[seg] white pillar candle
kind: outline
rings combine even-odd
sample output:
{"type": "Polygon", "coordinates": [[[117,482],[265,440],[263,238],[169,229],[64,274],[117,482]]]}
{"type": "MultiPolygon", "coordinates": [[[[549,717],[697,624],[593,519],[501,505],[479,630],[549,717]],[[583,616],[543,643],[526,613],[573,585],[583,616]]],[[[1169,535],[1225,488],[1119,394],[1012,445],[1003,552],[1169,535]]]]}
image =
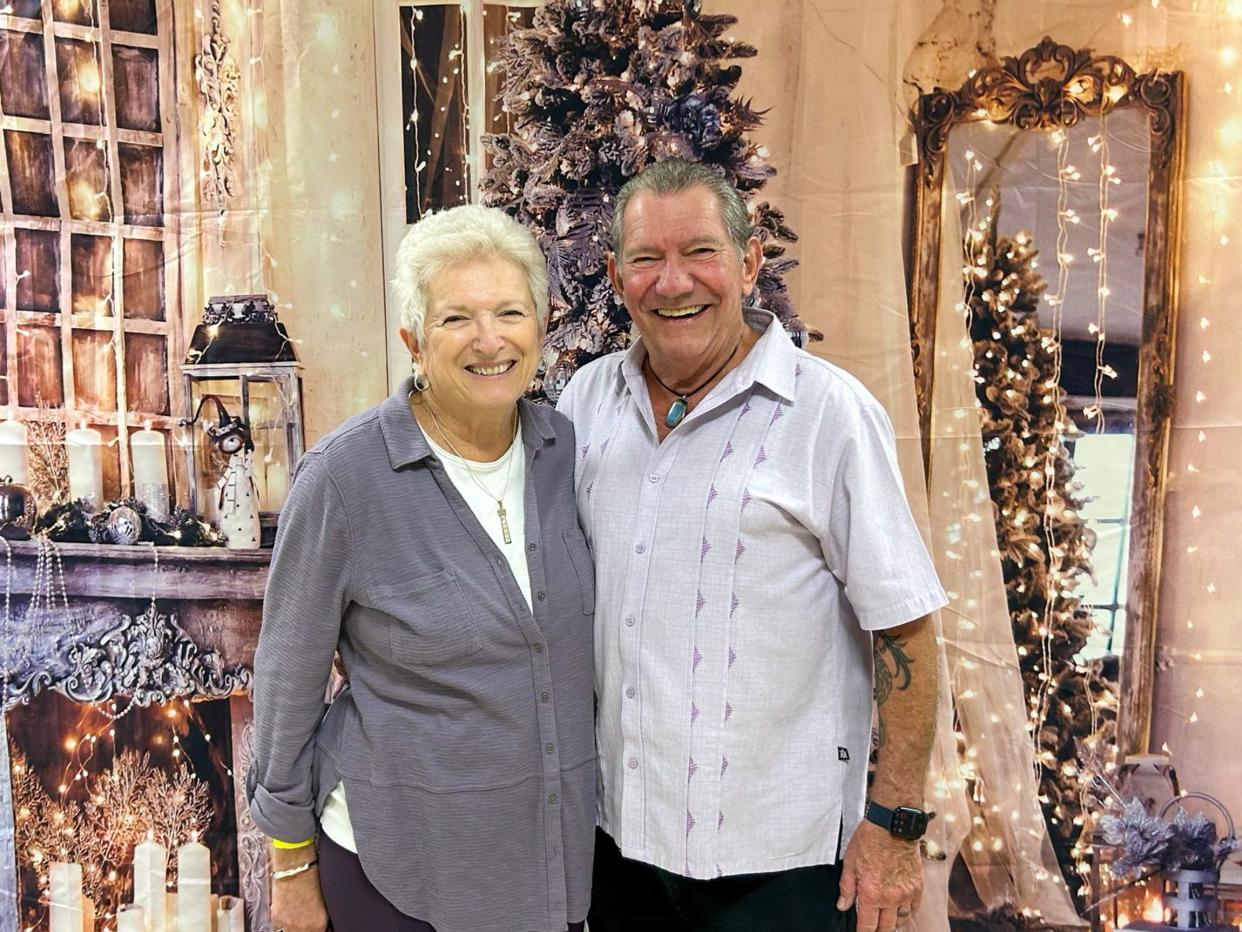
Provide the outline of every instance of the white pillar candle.
{"type": "Polygon", "coordinates": [[[220,897],[216,917],[216,932],[245,932],[245,917],[244,902],[239,898],[225,895],[220,897]]]}
{"type": "Polygon", "coordinates": [[[82,868],[80,864],[64,863],[52,863],[50,867],[50,919],[49,932],[81,932],[83,925],[82,868]]]}
{"type": "Polygon", "coordinates": [[[266,475],[266,493],[265,510],[278,512],[283,506],[287,498],[289,483],[288,470],[284,462],[280,460],[275,460],[267,464],[266,475]]]}
{"type": "Polygon", "coordinates": [[[134,863],[134,903],[143,909],[147,928],[153,932],[163,932],[165,924],[165,894],[167,858],[166,849],[150,837],[135,846],[134,863]]]}
{"type": "Polygon", "coordinates": [[[146,917],[144,908],[137,904],[124,904],[119,907],[117,915],[117,932],[147,932],[146,917]]]}
{"type": "Polygon", "coordinates": [[[96,911],[94,901],[88,897],[83,896],[82,901],[83,907],[81,932],[95,932],[95,915],[96,911]]]}
{"type": "Polygon", "coordinates": [[[69,463],[70,497],[75,500],[82,498],[92,501],[96,507],[103,505],[102,448],[102,435],[97,431],[83,425],[76,429],[68,432],[66,436],[66,447],[69,463]]]}
{"type": "Polygon", "coordinates": [[[206,846],[195,840],[179,846],[177,853],[178,861],[177,900],[177,927],[180,932],[211,932],[213,916],[210,909],[210,852],[206,846]]]}
{"type": "Polygon", "coordinates": [[[168,513],[168,478],[165,439],[162,433],[150,429],[148,424],[143,430],[132,432],[129,437],[133,468],[132,472],[135,497],[144,503],[152,515],[162,517],[168,513]]]}
{"type": "Polygon", "coordinates": [[[15,484],[27,485],[28,480],[28,452],[27,431],[25,425],[18,421],[6,420],[0,423],[0,481],[9,476],[15,484]]]}
{"type": "Polygon", "coordinates": [[[179,925],[177,911],[177,894],[173,892],[166,892],[165,903],[165,924],[162,928],[164,932],[177,932],[179,925]]]}

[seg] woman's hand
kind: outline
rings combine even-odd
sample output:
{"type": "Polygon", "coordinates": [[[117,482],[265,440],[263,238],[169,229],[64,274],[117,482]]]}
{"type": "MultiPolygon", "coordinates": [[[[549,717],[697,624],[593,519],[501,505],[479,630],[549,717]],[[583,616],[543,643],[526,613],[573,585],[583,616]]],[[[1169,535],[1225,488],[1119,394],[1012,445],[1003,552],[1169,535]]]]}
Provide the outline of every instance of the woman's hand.
{"type": "MultiPolygon", "coordinates": [[[[314,865],[305,871],[289,876],[271,879],[271,915],[274,932],[324,932],[328,926],[328,916],[320,885],[318,867],[314,865]]],[[[291,870],[316,858],[314,845],[295,849],[268,849],[273,871],[291,870]]]]}

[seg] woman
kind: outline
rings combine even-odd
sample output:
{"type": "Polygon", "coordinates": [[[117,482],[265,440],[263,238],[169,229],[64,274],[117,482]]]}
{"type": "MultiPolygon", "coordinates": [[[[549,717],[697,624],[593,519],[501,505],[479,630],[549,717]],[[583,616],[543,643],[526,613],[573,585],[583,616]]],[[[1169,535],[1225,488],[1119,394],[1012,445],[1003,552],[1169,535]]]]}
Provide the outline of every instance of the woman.
{"type": "Polygon", "coordinates": [[[396,290],[414,375],[381,405],[351,419],[306,453],[281,517],[255,662],[255,743],[247,791],[254,821],[272,838],[272,913],[276,930],[397,930],[415,932],[558,932],[581,929],[588,905],[594,822],[595,759],[592,720],[593,566],[578,524],[573,490],[574,436],[567,418],[523,398],[537,365],[547,312],[545,262],[529,232],[500,211],[465,205],[426,217],[412,228],[398,248],[396,290]],[[323,701],[335,650],[344,662],[348,684],[326,711],[323,701]]]}

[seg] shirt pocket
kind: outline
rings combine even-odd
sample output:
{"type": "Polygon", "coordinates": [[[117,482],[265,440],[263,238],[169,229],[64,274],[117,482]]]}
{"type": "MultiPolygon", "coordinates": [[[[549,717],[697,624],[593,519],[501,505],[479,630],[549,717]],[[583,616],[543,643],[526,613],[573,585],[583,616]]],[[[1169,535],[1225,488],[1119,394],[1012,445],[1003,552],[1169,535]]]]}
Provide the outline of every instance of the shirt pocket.
{"type": "Polygon", "coordinates": [[[390,650],[394,659],[400,663],[415,665],[433,664],[466,657],[482,649],[482,639],[472,611],[454,571],[447,569],[436,573],[395,584],[373,586],[368,593],[368,602],[376,609],[389,617],[388,633],[390,650]]]}
{"type": "Polygon", "coordinates": [[[595,570],[592,556],[583,533],[576,529],[563,531],[563,537],[573,566],[578,579],[581,595],[583,614],[592,615],[595,609],[595,570]]]}

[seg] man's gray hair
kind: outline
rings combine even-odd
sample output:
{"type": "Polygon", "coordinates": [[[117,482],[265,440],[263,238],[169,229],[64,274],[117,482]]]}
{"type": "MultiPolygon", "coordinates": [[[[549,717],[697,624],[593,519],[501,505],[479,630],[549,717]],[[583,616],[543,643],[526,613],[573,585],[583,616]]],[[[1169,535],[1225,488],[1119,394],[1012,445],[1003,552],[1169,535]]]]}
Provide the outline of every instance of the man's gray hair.
{"type": "Polygon", "coordinates": [[[405,234],[397,250],[395,275],[392,284],[402,325],[421,341],[427,309],[427,286],[439,272],[476,259],[504,259],[517,265],[524,273],[540,326],[546,325],[549,305],[546,260],[528,229],[500,209],[474,205],[463,205],[435,212],[423,217],[405,234]]]}
{"type": "Polygon", "coordinates": [[[675,194],[697,187],[707,188],[715,197],[729,237],[741,256],[754,230],[745,202],[736,188],[720,175],[701,163],[675,158],[655,163],[631,178],[622,186],[615,199],[610,232],[614,254],[619,257],[623,251],[624,214],[630,200],[640,191],[648,191],[658,194],[675,194]]]}

